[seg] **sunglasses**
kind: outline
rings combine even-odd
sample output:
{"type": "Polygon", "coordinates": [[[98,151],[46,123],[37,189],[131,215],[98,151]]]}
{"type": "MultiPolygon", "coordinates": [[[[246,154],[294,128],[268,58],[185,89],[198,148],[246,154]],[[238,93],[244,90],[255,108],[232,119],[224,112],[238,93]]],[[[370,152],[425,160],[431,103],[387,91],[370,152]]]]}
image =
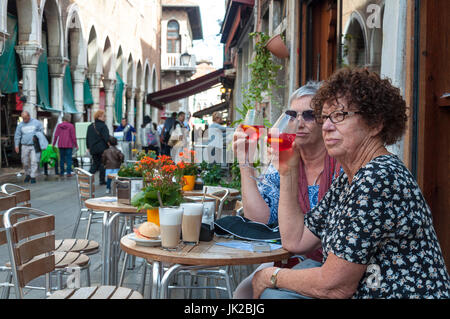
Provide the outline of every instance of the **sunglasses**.
{"type": "Polygon", "coordinates": [[[309,122],[315,121],[315,114],[313,110],[306,110],[300,113],[292,110],[288,110],[290,111],[286,111],[286,113],[288,112],[292,112],[290,115],[299,119],[299,115],[300,116],[302,117],[304,121],[309,122]]]}

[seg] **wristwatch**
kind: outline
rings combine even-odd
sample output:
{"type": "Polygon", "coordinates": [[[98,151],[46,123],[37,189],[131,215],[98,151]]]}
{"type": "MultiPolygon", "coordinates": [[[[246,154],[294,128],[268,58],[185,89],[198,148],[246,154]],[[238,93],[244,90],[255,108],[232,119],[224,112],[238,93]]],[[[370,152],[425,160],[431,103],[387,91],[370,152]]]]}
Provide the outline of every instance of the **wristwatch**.
{"type": "Polygon", "coordinates": [[[271,285],[272,283],[272,288],[276,288],[277,276],[278,272],[282,269],[280,268],[276,268],[273,273],[270,279],[271,285]]]}

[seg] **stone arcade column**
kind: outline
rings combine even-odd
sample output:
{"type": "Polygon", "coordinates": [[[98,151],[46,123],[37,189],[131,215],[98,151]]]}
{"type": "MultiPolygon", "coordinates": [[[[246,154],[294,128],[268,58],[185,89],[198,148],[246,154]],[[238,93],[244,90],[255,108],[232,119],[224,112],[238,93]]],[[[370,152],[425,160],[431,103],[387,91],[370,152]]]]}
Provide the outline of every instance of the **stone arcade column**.
{"type": "Polygon", "coordinates": [[[106,120],[106,124],[108,128],[111,135],[112,135],[113,130],[114,110],[114,103],[113,103],[115,88],[116,80],[114,79],[108,79],[104,78],[103,83],[105,91],[105,104],[106,120]]]}
{"type": "MultiPolygon", "coordinates": [[[[68,64],[69,60],[65,58],[61,57],[49,57],[48,60],[49,73],[51,81],[50,103],[53,108],[62,112],[63,112],[63,84],[65,72],[66,65],[68,64]]],[[[52,113],[52,117],[56,118],[63,113],[52,113]]]]}
{"type": "Polygon", "coordinates": [[[75,122],[83,122],[84,104],[84,87],[85,77],[87,72],[87,68],[80,66],[76,66],[72,71],[73,78],[73,82],[74,100],[75,106],[79,114],[74,114],[73,117],[75,122]]]}
{"type": "Polygon", "coordinates": [[[92,122],[94,117],[95,112],[99,110],[100,91],[100,87],[102,78],[102,74],[100,73],[92,73],[88,75],[89,83],[90,83],[93,100],[93,103],[91,111],[91,114],[92,122]]]}
{"type": "Polygon", "coordinates": [[[128,115],[127,113],[128,123],[130,124],[134,127],[136,128],[135,119],[135,109],[134,111],[135,105],[135,95],[136,89],[134,88],[128,88],[127,91],[127,95],[128,115]]]}
{"type": "Polygon", "coordinates": [[[135,127],[137,132],[136,134],[136,138],[137,144],[141,145],[140,134],[142,129],[141,126],[143,122],[143,116],[144,118],[143,109],[144,92],[140,89],[136,89],[136,104],[137,102],[136,109],[136,125],[135,127]]]}
{"type": "Polygon", "coordinates": [[[37,85],[37,69],[40,55],[44,51],[40,44],[34,43],[24,43],[15,47],[16,51],[19,56],[21,63],[22,67],[23,79],[23,94],[28,98],[24,105],[23,109],[29,112],[32,118],[36,118],[37,114],[37,85]]]}

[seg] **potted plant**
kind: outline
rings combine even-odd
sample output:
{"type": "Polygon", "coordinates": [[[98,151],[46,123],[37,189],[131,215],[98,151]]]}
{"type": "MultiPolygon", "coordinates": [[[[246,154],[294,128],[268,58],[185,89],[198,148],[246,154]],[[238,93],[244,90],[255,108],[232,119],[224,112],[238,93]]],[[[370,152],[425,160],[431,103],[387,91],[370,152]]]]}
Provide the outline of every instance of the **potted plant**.
{"type": "Polygon", "coordinates": [[[131,201],[131,205],[135,206],[139,211],[146,210],[147,214],[147,220],[159,225],[159,207],[179,206],[183,200],[182,191],[182,181],[181,176],[182,172],[177,165],[176,166],[169,156],[162,155],[155,159],[147,157],[142,158],[138,167],[142,171],[143,179],[143,189],[134,196],[131,201]]]}
{"type": "Polygon", "coordinates": [[[289,57],[289,51],[281,35],[277,34],[272,37],[268,40],[266,44],[266,48],[274,55],[281,59],[289,57]]]}
{"type": "Polygon", "coordinates": [[[142,189],[143,183],[142,172],[139,168],[139,162],[134,163],[127,163],[122,165],[117,175],[116,186],[117,184],[117,202],[125,204],[131,204],[131,199],[136,193],[142,189]]]}
{"type": "MultiPolygon", "coordinates": [[[[248,88],[244,90],[242,108],[237,108],[237,111],[241,114],[242,119],[234,122],[234,123],[240,124],[245,117],[249,109],[259,108],[265,99],[272,99],[273,95],[271,91],[283,87],[277,84],[277,73],[282,67],[278,64],[274,62],[271,52],[267,49],[266,45],[270,37],[262,32],[253,32],[249,34],[250,38],[256,38],[254,49],[255,54],[252,63],[248,64],[251,74],[250,80],[247,84],[248,88]]],[[[272,125],[265,120],[265,124],[268,128],[272,125]]]]}
{"type": "Polygon", "coordinates": [[[184,149],[184,152],[180,152],[178,156],[182,159],[177,164],[182,173],[183,179],[184,184],[182,190],[185,191],[191,191],[194,189],[196,177],[198,172],[198,168],[195,162],[195,151],[184,149]]]}

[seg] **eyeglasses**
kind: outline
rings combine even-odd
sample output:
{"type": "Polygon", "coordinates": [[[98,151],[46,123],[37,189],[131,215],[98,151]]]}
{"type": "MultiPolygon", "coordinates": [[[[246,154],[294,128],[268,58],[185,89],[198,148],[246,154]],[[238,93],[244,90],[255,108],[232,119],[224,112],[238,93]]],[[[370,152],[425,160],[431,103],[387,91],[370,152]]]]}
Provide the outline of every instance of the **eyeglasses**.
{"type": "Polygon", "coordinates": [[[315,120],[315,114],[313,110],[308,110],[301,112],[302,113],[293,110],[289,110],[285,112],[287,114],[298,119],[299,120],[301,116],[305,122],[310,122],[315,120]]]}
{"type": "Polygon", "coordinates": [[[356,114],[360,114],[362,113],[358,111],[354,112],[350,112],[340,111],[338,110],[333,112],[328,115],[321,115],[316,117],[316,122],[321,125],[328,119],[334,124],[344,121],[344,120],[346,116],[350,116],[356,114]]]}

